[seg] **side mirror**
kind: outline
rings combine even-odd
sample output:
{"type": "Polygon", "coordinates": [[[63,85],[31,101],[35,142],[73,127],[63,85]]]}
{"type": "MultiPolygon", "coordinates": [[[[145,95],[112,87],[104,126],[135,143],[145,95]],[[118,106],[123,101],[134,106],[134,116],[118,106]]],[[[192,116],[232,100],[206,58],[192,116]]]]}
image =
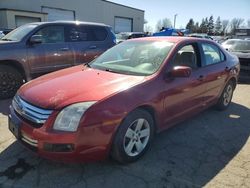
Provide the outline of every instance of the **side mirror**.
{"type": "Polygon", "coordinates": [[[33,35],[30,39],[30,41],[29,39],[30,44],[37,44],[42,43],[42,35],[33,35]]]}
{"type": "Polygon", "coordinates": [[[170,73],[171,76],[174,77],[190,77],[192,70],[190,67],[186,66],[175,66],[171,72],[170,73]]]}

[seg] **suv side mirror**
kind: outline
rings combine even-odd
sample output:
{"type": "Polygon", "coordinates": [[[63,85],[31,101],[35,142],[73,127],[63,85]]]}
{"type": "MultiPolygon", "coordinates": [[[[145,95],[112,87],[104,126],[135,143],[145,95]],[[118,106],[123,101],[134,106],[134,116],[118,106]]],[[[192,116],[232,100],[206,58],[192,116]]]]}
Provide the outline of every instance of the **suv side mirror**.
{"type": "Polygon", "coordinates": [[[190,67],[186,66],[175,66],[171,72],[170,73],[171,76],[174,77],[189,77],[191,75],[192,69],[190,67]]]}
{"type": "Polygon", "coordinates": [[[30,41],[29,39],[30,44],[37,44],[42,43],[42,35],[35,35],[31,36],[30,41]]]}

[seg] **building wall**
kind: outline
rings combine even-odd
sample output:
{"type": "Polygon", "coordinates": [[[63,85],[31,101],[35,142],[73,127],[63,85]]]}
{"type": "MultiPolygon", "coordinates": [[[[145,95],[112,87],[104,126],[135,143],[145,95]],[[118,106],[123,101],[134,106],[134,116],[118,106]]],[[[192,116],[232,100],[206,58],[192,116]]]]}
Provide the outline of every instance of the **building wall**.
{"type": "Polygon", "coordinates": [[[118,17],[131,18],[133,19],[133,31],[136,32],[141,32],[143,31],[144,21],[144,11],[139,11],[135,9],[129,8],[115,4],[103,1],[102,2],[102,7],[103,13],[102,11],[103,22],[114,27],[114,17],[118,17]]]}
{"type": "Polygon", "coordinates": [[[6,11],[0,11],[0,28],[8,28],[7,25],[8,27],[7,18],[6,11]]]}
{"type": "Polygon", "coordinates": [[[12,10],[6,10],[1,12],[5,12],[6,18],[8,19],[6,19],[7,21],[5,27],[2,28],[5,28],[12,29],[16,28],[16,16],[32,17],[39,18],[40,18],[41,21],[45,21],[47,20],[47,16],[46,14],[42,14],[29,12],[20,11],[12,10]]]}
{"type": "Polygon", "coordinates": [[[114,17],[116,16],[128,18],[133,18],[133,31],[143,31],[144,17],[144,11],[136,9],[130,8],[101,0],[34,0],[1,0],[0,7],[1,8],[16,9],[21,10],[25,10],[37,12],[41,12],[43,6],[54,8],[58,8],[70,10],[74,10],[75,12],[76,20],[83,21],[99,22],[107,24],[114,27],[114,17]]]}

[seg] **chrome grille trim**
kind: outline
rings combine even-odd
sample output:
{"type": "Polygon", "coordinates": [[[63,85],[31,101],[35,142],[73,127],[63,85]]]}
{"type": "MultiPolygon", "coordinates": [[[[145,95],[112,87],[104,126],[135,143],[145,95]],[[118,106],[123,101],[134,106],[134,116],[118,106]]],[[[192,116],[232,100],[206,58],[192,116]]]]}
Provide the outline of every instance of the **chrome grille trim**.
{"type": "Polygon", "coordinates": [[[13,100],[12,101],[12,105],[14,109],[19,115],[28,120],[35,123],[41,124],[45,123],[45,122],[49,117],[53,111],[52,110],[48,110],[37,107],[34,106],[25,101],[18,96],[15,96],[13,100]]]}
{"type": "Polygon", "coordinates": [[[23,134],[22,133],[22,138],[21,139],[28,144],[34,146],[34,147],[38,147],[38,141],[30,138],[23,134]]]}

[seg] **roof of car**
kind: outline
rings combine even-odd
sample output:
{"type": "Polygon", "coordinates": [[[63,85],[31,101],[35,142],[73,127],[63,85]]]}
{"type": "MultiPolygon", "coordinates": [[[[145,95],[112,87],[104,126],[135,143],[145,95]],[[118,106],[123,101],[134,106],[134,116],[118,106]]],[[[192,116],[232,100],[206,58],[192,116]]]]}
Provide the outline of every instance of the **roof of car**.
{"type": "Polygon", "coordinates": [[[59,24],[69,24],[84,25],[88,25],[103,26],[109,26],[102,23],[90,22],[74,21],[65,21],[61,20],[63,21],[59,21],[45,22],[39,22],[29,23],[32,24],[42,25],[45,24],[56,24],[54,23],[59,24]]]}

